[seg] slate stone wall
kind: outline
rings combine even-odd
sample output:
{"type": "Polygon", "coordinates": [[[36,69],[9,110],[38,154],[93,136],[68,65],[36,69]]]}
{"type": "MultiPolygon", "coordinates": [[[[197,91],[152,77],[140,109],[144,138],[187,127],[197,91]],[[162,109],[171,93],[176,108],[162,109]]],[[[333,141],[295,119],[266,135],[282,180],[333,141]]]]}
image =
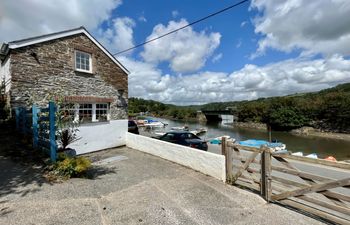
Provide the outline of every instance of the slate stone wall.
{"type": "Polygon", "coordinates": [[[43,106],[47,106],[48,102],[52,96],[70,96],[86,98],[90,97],[107,98],[110,102],[111,119],[127,119],[128,75],[117,65],[100,49],[88,38],[83,34],[71,36],[17,49],[11,50],[11,64],[10,66],[12,78],[11,97],[11,107],[24,106],[29,106],[33,103],[43,106]],[[84,73],[75,71],[75,50],[87,52],[92,55],[92,73],[84,73]]]}

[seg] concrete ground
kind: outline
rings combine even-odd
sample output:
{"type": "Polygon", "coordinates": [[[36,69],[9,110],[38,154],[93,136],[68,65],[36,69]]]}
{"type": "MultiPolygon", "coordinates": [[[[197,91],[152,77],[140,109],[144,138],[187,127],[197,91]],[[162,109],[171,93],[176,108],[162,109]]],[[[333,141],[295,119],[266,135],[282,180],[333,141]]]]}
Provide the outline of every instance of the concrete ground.
{"type": "Polygon", "coordinates": [[[90,155],[93,160],[99,160],[115,156],[123,156],[112,162],[100,165],[94,179],[72,179],[66,182],[55,184],[46,183],[33,168],[28,168],[12,162],[4,157],[0,157],[0,225],[79,224],[93,225],[126,224],[244,224],[309,224],[322,224],[321,222],[291,210],[272,204],[267,204],[257,195],[222,182],[177,164],[125,147],[95,153],[90,155]]]}

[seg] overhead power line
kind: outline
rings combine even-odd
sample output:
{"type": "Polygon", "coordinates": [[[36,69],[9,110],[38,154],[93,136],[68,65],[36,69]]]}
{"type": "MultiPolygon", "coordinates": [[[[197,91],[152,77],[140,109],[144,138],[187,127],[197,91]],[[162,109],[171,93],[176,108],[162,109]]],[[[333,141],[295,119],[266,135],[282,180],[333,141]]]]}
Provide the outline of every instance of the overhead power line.
{"type": "Polygon", "coordinates": [[[190,23],[186,25],[171,31],[167,33],[161,35],[157,37],[146,41],[142,43],[136,45],[127,49],[120,51],[112,55],[117,55],[134,49],[149,43],[164,37],[174,33],[178,31],[188,27],[205,20],[209,18],[217,15],[231,9],[240,5],[244,3],[250,1],[248,0],[243,0],[235,4],[229,6],[223,9],[208,15],[204,17],[190,23]]]}

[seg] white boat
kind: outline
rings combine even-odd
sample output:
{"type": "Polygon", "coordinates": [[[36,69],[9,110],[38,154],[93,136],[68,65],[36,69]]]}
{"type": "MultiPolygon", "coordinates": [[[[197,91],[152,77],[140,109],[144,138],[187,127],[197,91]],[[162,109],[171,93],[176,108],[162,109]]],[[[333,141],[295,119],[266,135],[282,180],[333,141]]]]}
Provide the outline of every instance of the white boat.
{"type": "Polygon", "coordinates": [[[205,128],[198,128],[198,129],[190,131],[192,133],[196,135],[199,135],[207,132],[207,129],[205,128]]]}
{"type": "Polygon", "coordinates": [[[189,129],[188,126],[184,126],[180,127],[172,127],[169,129],[173,130],[186,131],[190,130],[189,129]]]}
{"type": "Polygon", "coordinates": [[[318,159],[318,157],[316,153],[312,153],[308,155],[305,156],[309,158],[318,159]]]}
{"type": "Polygon", "coordinates": [[[226,141],[230,141],[234,142],[236,141],[235,139],[230,137],[231,136],[225,135],[223,136],[217,137],[210,140],[209,141],[210,144],[221,144],[223,137],[227,138],[226,139],[226,141]]]}
{"type": "Polygon", "coordinates": [[[149,119],[150,120],[145,120],[144,126],[147,128],[160,127],[165,127],[167,124],[160,121],[153,120],[149,119]]]}
{"type": "Polygon", "coordinates": [[[297,156],[303,156],[303,152],[294,152],[296,153],[292,153],[292,155],[297,156]]]}

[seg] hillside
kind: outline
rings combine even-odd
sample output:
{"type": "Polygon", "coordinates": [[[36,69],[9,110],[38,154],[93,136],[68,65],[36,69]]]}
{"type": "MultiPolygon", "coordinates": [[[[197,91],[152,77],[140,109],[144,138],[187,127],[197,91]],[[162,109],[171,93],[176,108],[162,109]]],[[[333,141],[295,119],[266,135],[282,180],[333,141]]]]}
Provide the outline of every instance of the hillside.
{"type": "Polygon", "coordinates": [[[133,98],[129,99],[129,113],[149,112],[156,116],[173,118],[178,119],[192,119],[196,117],[196,111],[201,109],[206,110],[220,110],[229,107],[234,107],[233,113],[238,117],[238,121],[243,122],[249,122],[266,123],[271,125],[274,130],[288,130],[305,126],[311,126],[326,131],[350,133],[350,83],[345,83],[332,88],[322,90],[318,92],[304,93],[299,93],[291,95],[279,97],[260,98],[256,100],[248,101],[216,102],[202,105],[188,106],[178,106],[157,102],[152,100],[148,100],[133,98]]]}

